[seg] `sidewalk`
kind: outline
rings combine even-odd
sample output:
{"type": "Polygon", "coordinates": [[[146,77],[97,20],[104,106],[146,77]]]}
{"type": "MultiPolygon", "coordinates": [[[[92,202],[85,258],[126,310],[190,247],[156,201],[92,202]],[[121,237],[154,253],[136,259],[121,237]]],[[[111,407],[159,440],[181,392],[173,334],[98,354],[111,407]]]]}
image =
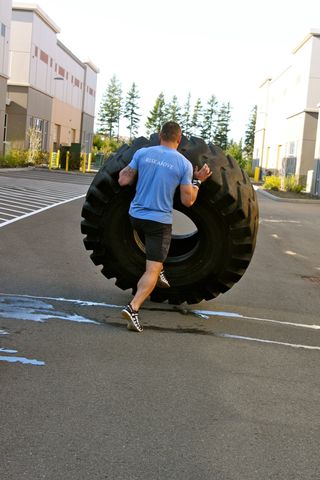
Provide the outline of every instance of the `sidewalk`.
{"type": "Polygon", "coordinates": [[[267,191],[262,188],[262,182],[260,183],[252,183],[254,189],[263,195],[274,201],[280,202],[295,203],[303,203],[320,204],[320,197],[307,197],[303,198],[304,194],[300,194],[293,192],[277,192],[267,191]]]}

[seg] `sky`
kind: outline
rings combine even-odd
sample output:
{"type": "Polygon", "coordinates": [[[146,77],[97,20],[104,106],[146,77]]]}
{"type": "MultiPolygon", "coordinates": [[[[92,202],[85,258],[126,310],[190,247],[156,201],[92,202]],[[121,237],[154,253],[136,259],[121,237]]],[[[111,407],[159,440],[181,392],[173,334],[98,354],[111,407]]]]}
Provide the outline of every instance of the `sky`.
{"type": "MultiPolygon", "coordinates": [[[[98,111],[102,96],[112,76],[117,75],[125,95],[134,81],[137,85],[141,96],[140,102],[142,118],[140,134],[145,134],[144,123],[160,92],[164,93],[166,101],[170,101],[173,95],[177,95],[180,105],[184,104],[190,91],[192,105],[199,96],[204,105],[211,95],[215,95],[219,103],[230,102],[231,108],[230,138],[238,142],[244,135],[252,109],[258,100],[258,89],[266,78],[276,76],[289,65],[292,51],[312,29],[320,29],[320,0],[307,0],[296,2],[289,0],[222,0],[218,2],[211,0],[163,0],[159,1],[149,0],[38,0],[37,3],[62,31],[57,37],[83,61],[89,59],[99,68],[96,111],[98,111]]],[[[122,135],[129,133],[123,129],[122,135]]]]}

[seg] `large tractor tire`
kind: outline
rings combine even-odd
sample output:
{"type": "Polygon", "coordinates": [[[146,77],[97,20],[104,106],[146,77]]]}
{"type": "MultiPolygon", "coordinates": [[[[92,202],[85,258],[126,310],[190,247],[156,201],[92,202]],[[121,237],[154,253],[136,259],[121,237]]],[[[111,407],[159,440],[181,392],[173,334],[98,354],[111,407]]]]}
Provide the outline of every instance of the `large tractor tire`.
{"type": "MultiPolygon", "coordinates": [[[[258,206],[255,192],[246,174],[230,156],[226,156],[221,149],[211,144],[207,145],[202,139],[183,137],[179,150],[194,166],[201,168],[206,162],[212,171],[212,176],[200,187],[197,200],[191,208],[184,207],[180,201],[178,187],[174,200],[174,209],[189,217],[195,226],[193,231],[180,235],[173,235],[168,257],[165,263],[165,272],[172,288],[166,289],[155,288],[150,299],[157,302],[167,301],[171,304],[195,304],[204,299],[209,300],[229,290],[243,275],[251,260],[255,246],[258,227],[258,206]]],[[[85,234],[84,243],[87,250],[92,250],[91,258],[94,264],[103,266],[102,273],[108,278],[115,278],[117,286],[124,290],[130,288],[134,293],[138,280],[146,268],[143,241],[132,228],[128,216],[129,205],[135,193],[135,187],[120,187],[117,180],[119,171],[129,163],[137,149],[159,144],[158,135],[154,134],[148,139],[141,137],[135,140],[131,146],[125,145],[109,157],[94,178],[86,196],[82,211],[81,232],[85,234]]]]}

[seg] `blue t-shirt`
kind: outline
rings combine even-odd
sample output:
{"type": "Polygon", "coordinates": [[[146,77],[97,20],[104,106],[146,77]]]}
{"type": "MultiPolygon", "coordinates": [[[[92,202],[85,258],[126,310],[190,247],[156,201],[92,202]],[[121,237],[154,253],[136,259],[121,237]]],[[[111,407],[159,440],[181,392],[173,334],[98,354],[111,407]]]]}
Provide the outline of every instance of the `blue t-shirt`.
{"type": "Polygon", "coordinates": [[[152,147],[142,148],[135,153],[129,165],[133,169],[138,170],[138,179],[136,187],[136,194],[130,206],[129,213],[132,217],[160,222],[166,224],[172,224],[173,199],[177,186],[181,184],[191,184],[193,172],[192,164],[181,154],[178,151],[162,145],[152,147]]]}

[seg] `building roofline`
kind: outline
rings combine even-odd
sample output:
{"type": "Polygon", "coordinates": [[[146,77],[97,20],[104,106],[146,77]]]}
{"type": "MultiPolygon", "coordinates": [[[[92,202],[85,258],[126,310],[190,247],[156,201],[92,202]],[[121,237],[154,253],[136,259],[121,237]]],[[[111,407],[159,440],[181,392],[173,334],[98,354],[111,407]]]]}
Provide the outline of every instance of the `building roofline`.
{"type": "Polygon", "coordinates": [[[13,3],[12,8],[12,10],[23,11],[30,11],[36,13],[52,30],[56,33],[60,33],[60,29],[43,10],[36,4],[29,4],[23,3],[17,2],[19,3],[13,3]]]}
{"type": "Polygon", "coordinates": [[[271,77],[267,77],[261,84],[260,86],[259,84],[259,88],[263,87],[265,84],[273,80],[272,79],[271,77]]]}
{"type": "Polygon", "coordinates": [[[88,59],[83,62],[85,66],[86,65],[89,66],[94,72],[98,74],[99,72],[100,74],[100,71],[98,67],[89,59],[88,59]]]}
{"type": "Polygon", "coordinates": [[[316,28],[312,28],[310,31],[304,38],[292,51],[293,54],[295,54],[309,39],[315,36],[316,37],[320,37],[320,29],[316,28]]]}
{"type": "Polygon", "coordinates": [[[59,40],[57,38],[57,46],[61,48],[63,50],[74,60],[82,67],[84,67],[84,65],[82,61],[67,47],[59,40]]]}
{"type": "Polygon", "coordinates": [[[83,68],[85,68],[86,65],[90,67],[95,73],[99,73],[99,69],[95,66],[91,60],[87,60],[83,62],[69,49],[59,40],[57,38],[57,46],[58,46],[63,50],[72,58],[83,68]]]}

